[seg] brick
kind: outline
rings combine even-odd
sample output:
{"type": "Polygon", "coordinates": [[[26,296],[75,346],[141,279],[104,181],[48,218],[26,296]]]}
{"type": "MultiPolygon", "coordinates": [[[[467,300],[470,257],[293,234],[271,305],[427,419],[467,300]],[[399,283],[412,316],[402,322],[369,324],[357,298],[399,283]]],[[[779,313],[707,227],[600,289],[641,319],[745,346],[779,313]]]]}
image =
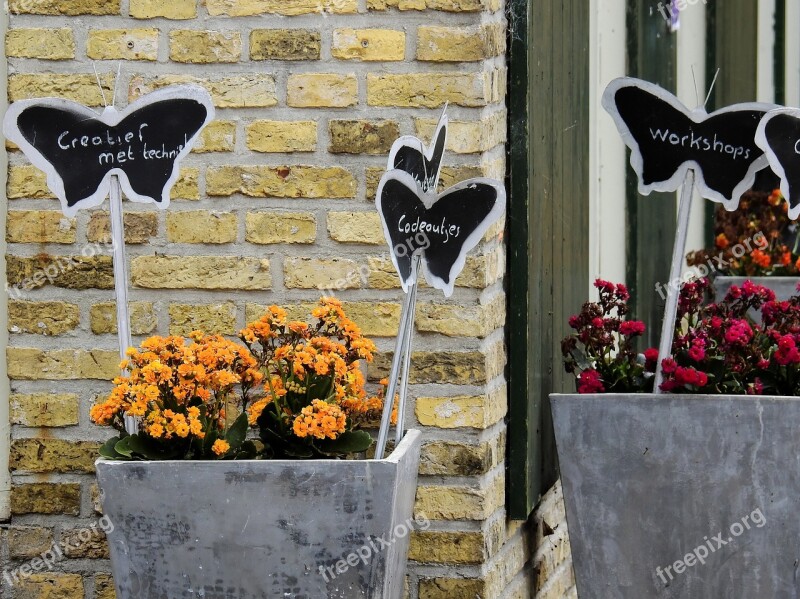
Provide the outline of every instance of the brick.
{"type": "Polygon", "coordinates": [[[415,406],[415,415],[422,426],[432,426],[448,429],[466,427],[480,429],[485,429],[504,418],[507,412],[507,392],[505,385],[497,389],[481,396],[434,397],[418,397],[415,406]]]}
{"type": "Polygon", "coordinates": [[[116,595],[115,588],[112,576],[108,574],[96,574],[94,578],[95,584],[95,592],[94,599],[116,599],[116,595]]]}
{"type": "MultiPolygon", "coordinates": [[[[399,304],[384,302],[343,302],[343,310],[359,327],[364,335],[370,337],[391,337],[396,336],[399,328],[400,308],[399,304]]],[[[309,321],[311,312],[317,304],[308,303],[293,303],[284,307],[287,311],[287,317],[291,320],[309,321]]],[[[245,313],[246,322],[252,322],[263,316],[267,309],[267,305],[247,303],[245,313]]]]}
{"type": "Polygon", "coordinates": [[[259,120],[248,125],[246,129],[248,149],[258,152],[288,153],[295,152],[312,152],[316,150],[317,144],[317,123],[313,121],[281,121],[259,120]]]}
{"type": "Polygon", "coordinates": [[[316,221],[314,215],[308,212],[296,213],[268,212],[248,212],[245,218],[246,233],[245,240],[251,243],[262,244],[294,243],[305,244],[315,243],[316,235],[316,221]]]}
{"type": "Polygon", "coordinates": [[[200,175],[199,168],[181,168],[180,172],[180,176],[173,187],[171,193],[171,199],[175,199],[200,200],[200,193],[198,181],[200,175]]]}
{"type": "Polygon", "coordinates": [[[203,130],[192,151],[196,153],[221,152],[234,152],[236,140],[236,122],[232,121],[223,121],[215,120],[208,124],[203,130]]]}
{"type": "Polygon", "coordinates": [[[21,165],[19,166],[11,166],[8,173],[7,192],[7,198],[12,199],[30,198],[33,199],[47,199],[55,197],[49,189],[46,180],[46,175],[39,169],[31,165],[21,165]]]}
{"type": "Polygon", "coordinates": [[[342,108],[356,105],[358,101],[358,84],[355,74],[340,74],[304,73],[290,75],[288,80],[287,105],[293,107],[325,107],[342,108]]]}
{"type": "Polygon", "coordinates": [[[470,532],[456,531],[448,531],[420,530],[413,533],[410,538],[409,559],[415,561],[424,563],[469,564],[481,564],[485,558],[486,552],[486,544],[483,533],[479,531],[470,532]]]}
{"type": "MultiPolygon", "coordinates": [[[[471,255],[467,257],[464,269],[460,275],[456,278],[455,285],[459,287],[483,289],[497,281],[504,272],[504,264],[505,258],[501,248],[483,255],[471,255]]],[[[400,287],[399,279],[394,266],[388,256],[368,257],[369,267],[368,280],[370,288],[381,289],[395,289],[400,287]]],[[[420,281],[420,288],[428,288],[427,282],[421,276],[420,281]]]]}
{"type": "Polygon", "coordinates": [[[441,191],[463,181],[473,178],[487,176],[482,167],[478,166],[446,166],[441,169],[439,183],[439,191],[441,191]]]}
{"type": "Polygon", "coordinates": [[[419,599],[488,599],[492,596],[487,594],[486,581],[482,579],[472,578],[445,578],[444,577],[428,579],[424,578],[420,580],[419,593],[419,599]]]}
{"type": "Polygon", "coordinates": [[[111,380],[119,374],[118,364],[119,356],[118,352],[103,350],[75,350],[71,349],[51,350],[12,347],[7,349],[8,369],[10,379],[27,380],[75,380],[86,379],[111,380]]]}
{"type": "Polygon", "coordinates": [[[45,573],[34,573],[20,581],[15,596],[21,599],[84,599],[84,589],[81,574],[45,573]]]}
{"type": "Polygon", "coordinates": [[[354,289],[362,287],[363,281],[362,267],[354,260],[339,258],[326,259],[308,258],[287,258],[284,262],[284,285],[290,289],[310,289],[331,290],[335,291],[347,289],[354,289]]]}
{"type": "Polygon", "coordinates": [[[358,12],[357,0],[207,0],[206,4],[210,15],[215,16],[223,15],[228,16],[249,16],[267,14],[275,14],[289,16],[324,13],[347,14],[358,12]]]}
{"type": "Polygon", "coordinates": [[[505,498],[505,483],[504,476],[498,475],[481,487],[424,485],[418,486],[414,511],[416,517],[423,517],[433,520],[484,520],[502,506],[505,498]]]}
{"type": "Polygon", "coordinates": [[[319,31],[307,29],[256,29],[250,33],[250,60],[319,60],[321,53],[321,35],[319,31]]]}
{"type": "Polygon", "coordinates": [[[170,35],[170,59],[176,62],[197,64],[220,63],[234,63],[240,61],[242,50],[241,32],[235,31],[225,31],[171,30],[170,35]]]}
{"type": "MultiPolygon", "coordinates": [[[[506,110],[501,110],[480,121],[450,121],[448,131],[447,150],[459,154],[482,153],[506,142],[507,133],[506,110]]],[[[415,119],[417,136],[423,139],[430,139],[434,133],[438,122],[431,119],[415,119]]]]}
{"type": "Polygon", "coordinates": [[[131,281],[137,287],[152,289],[197,289],[220,290],[269,290],[272,284],[269,260],[236,256],[224,257],[182,256],[142,256],[133,259],[131,266],[131,281]]]}
{"type": "Polygon", "coordinates": [[[473,306],[461,306],[452,304],[422,303],[418,305],[415,322],[417,329],[421,332],[429,332],[438,333],[453,337],[472,337],[483,338],[504,325],[506,314],[506,298],[504,293],[500,293],[485,304],[473,306]]]}
{"type": "Polygon", "coordinates": [[[81,487],[79,483],[30,483],[14,485],[11,491],[11,510],[13,515],[32,514],[65,514],[75,516],[80,514],[81,494],[81,487]]]}
{"type": "Polygon", "coordinates": [[[60,335],[73,330],[79,326],[80,319],[78,306],[70,303],[54,301],[48,302],[35,302],[11,300],[8,305],[8,330],[12,333],[28,333],[46,335],[60,335]]]}
{"type": "Polygon", "coordinates": [[[210,166],[206,173],[207,191],[208,196],[228,196],[238,193],[252,197],[305,198],[351,198],[355,196],[357,185],[356,180],[352,173],[340,167],[286,166],[230,166],[210,166]]]}
{"type": "MultiPolygon", "coordinates": [[[[409,379],[410,384],[425,384],[432,383],[439,384],[443,381],[453,381],[463,385],[484,384],[493,376],[489,376],[496,367],[492,363],[492,358],[477,351],[467,352],[437,351],[435,352],[412,352],[411,369],[409,379]]],[[[369,366],[369,380],[377,381],[388,376],[392,357],[391,352],[376,355],[375,359],[369,366]]]]}
{"type": "MultiPolygon", "coordinates": [[[[55,73],[33,74],[21,74],[10,74],[8,84],[8,99],[12,102],[25,99],[55,97],[63,98],[92,107],[104,106],[104,99],[94,74],[59,74],[55,73]]],[[[99,76],[107,99],[111,98],[113,93],[114,75],[107,74],[99,76]]]]}
{"type": "Polygon", "coordinates": [[[506,49],[506,42],[505,29],[501,23],[483,24],[478,27],[458,27],[422,26],[418,28],[416,54],[416,59],[420,61],[447,62],[456,62],[479,61],[504,54],[506,49]]]}
{"type": "Polygon", "coordinates": [[[6,53],[7,57],[32,58],[47,60],[67,60],[75,58],[75,43],[72,28],[21,28],[9,30],[6,36],[6,53]]]}
{"type": "MultiPolygon", "coordinates": [[[[158,217],[155,212],[149,211],[147,212],[125,212],[123,216],[126,244],[142,244],[149,243],[158,233],[158,217]]],[[[96,210],[90,213],[90,218],[87,229],[87,238],[90,242],[111,243],[111,229],[109,212],[96,210]]]]}
{"type": "Polygon", "coordinates": [[[130,0],[130,16],[139,19],[148,19],[162,17],[175,20],[181,20],[192,19],[197,16],[197,0],[170,0],[166,2],[162,0],[130,0]]]}
{"type": "Polygon", "coordinates": [[[68,529],[62,531],[60,544],[63,548],[64,554],[67,558],[76,559],[110,559],[108,543],[105,534],[101,528],[96,527],[89,527],[68,529]]]}
{"type": "Polygon", "coordinates": [[[382,245],[386,243],[380,217],[377,212],[329,212],[327,217],[328,231],[331,239],[344,243],[355,243],[375,245],[382,245]]]}
{"type": "Polygon", "coordinates": [[[399,124],[395,121],[332,120],[329,123],[330,143],[328,152],[335,153],[364,154],[377,155],[388,154],[394,142],[400,135],[399,124]]]}
{"type": "MultiPolygon", "coordinates": [[[[153,333],[157,326],[157,316],[152,302],[137,301],[129,303],[129,314],[131,331],[132,335],[148,335],[153,333]]],[[[118,334],[117,322],[116,302],[106,302],[90,306],[90,326],[93,334],[118,334]]]]}
{"type": "MultiPolygon", "coordinates": [[[[61,288],[78,289],[114,289],[114,284],[112,259],[108,256],[85,257],[79,256],[56,256],[44,253],[33,257],[6,256],[7,277],[9,285],[16,287],[16,293],[42,287],[49,283],[61,288]]],[[[12,297],[16,297],[13,290],[12,297]]]]}
{"type": "Polygon", "coordinates": [[[468,73],[441,72],[435,73],[392,74],[367,74],[367,101],[369,106],[438,108],[448,102],[454,105],[469,107],[482,107],[493,101],[490,80],[487,73],[482,72],[468,73]]]}
{"type": "Polygon", "coordinates": [[[157,89],[180,84],[195,84],[205,88],[209,92],[216,107],[221,108],[271,107],[277,105],[276,86],[274,77],[270,75],[251,73],[226,77],[212,76],[204,78],[186,75],[138,76],[131,79],[129,90],[129,100],[132,101],[157,89]]]}
{"type": "Polygon", "coordinates": [[[75,242],[75,220],[66,217],[59,211],[23,210],[8,211],[7,221],[6,241],[10,243],[49,243],[70,244],[75,242]]]}
{"type": "Polygon", "coordinates": [[[60,439],[16,439],[12,441],[9,467],[12,472],[27,472],[36,473],[55,472],[59,473],[80,472],[94,472],[94,462],[98,456],[99,443],[82,441],[73,442],[60,439]]]}
{"type": "Polygon", "coordinates": [[[496,0],[367,0],[367,6],[369,10],[386,10],[392,8],[396,8],[400,10],[438,10],[452,12],[476,12],[484,10],[496,11],[500,8],[496,0]]]}
{"type": "Polygon", "coordinates": [[[81,15],[120,15],[120,0],[8,0],[8,13],[13,14],[60,15],[76,16],[81,15]]]}
{"type": "Polygon", "coordinates": [[[103,497],[97,482],[93,482],[90,486],[90,499],[93,511],[99,515],[103,515],[102,503],[103,497]]]}
{"type": "Polygon", "coordinates": [[[334,29],[331,52],[332,56],[337,59],[371,61],[402,61],[405,57],[405,35],[404,31],[385,29],[346,29],[334,29]]]}
{"type": "Polygon", "coordinates": [[[196,211],[172,211],[167,214],[166,225],[167,240],[171,243],[187,243],[222,244],[236,242],[238,227],[238,222],[235,214],[202,210],[196,211]]]}
{"type": "Polygon", "coordinates": [[[15,393],[10,396],[9,401],[11,412],[11,423],[29,427],[61,427],[77,425],[79,421],[79,396],[75,394],[50,394],[46,393],[24,394],[15,393]]]}
{"type": "Polygon", "coordinates": [[[505,434],[492,441],[487,441],[476,445],[458,441],[442,441],[438,440],[427,442],[422,446],[420,461],[420,474],[442,476],[478,476],[486,473],[504,460],[505,454],[505,434]]]}
{"type": "Polygon", "coordinates": [[[95,60],[135,60],[154,61],[158,60],[159,30],[154,28],[142,29],[90,30],[87,42],[86,54],[88,58],[95,60]]]}
{"type": "Polygon", "coordinates": [[[7,542],[9,551],[9,557],[12,559],[29,559],[40,556],[53,547],[53,535],[51,529],[34,526],[10,526],[8,530],[7,542]]]}
{"type": "Polygon", "coordinates": [[[236,331],[236,319],[237,311],[234,302],[210,305],[170,304],[169,309],[170,325],[169,330],[171,335],[179,335],[186,336],[193,331],[198,330],[211,334],[233,335],[236,331]]]}

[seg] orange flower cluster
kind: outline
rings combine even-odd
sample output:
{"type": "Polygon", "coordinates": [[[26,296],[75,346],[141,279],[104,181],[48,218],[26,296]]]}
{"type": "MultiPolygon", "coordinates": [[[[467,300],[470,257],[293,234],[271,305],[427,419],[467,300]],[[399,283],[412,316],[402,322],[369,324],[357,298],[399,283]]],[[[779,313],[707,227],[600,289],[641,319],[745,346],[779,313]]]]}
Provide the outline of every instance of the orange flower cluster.
{"type": "Polygon", "coordinates": [[[315,398],[310,405],[302,408],[301,413],[293,421],[293,432],[299,438],[313,437],[319,439],[335,439],[346,430],[346,417],[343,411],[337,406],[315,398]]]}
{"type": "Polygon", "coordinates": [[[163,440],[195,438],[202,439],[210,428],[223,429],[225,425],[225,404],[234,386],[240,385],[244,396],[264,379],[256,360],[247,349],[220,336],[206,336],[199,332],[190,334],[192,341],[189,345],[183,337],[152,337],[143,342],[140,349],[128,349],[129,359],[121,363],[121,368],[130,370],[129,374],[115,379],[115,387],[107,399],[93,406],[90,413],[92,421],[100,425],[109,425],[124,431],[124,416],[131,416],[141,418],[141,432],[154,439],[163,440]]]}
{"type": "Polygon", "coordinates": [[[240,337],[266,370],[265,397],[249,406],[248,413],[250,424],[255,425],[266,408],[274,403],[274,413],[279,415],[285,429],[274,432],[287,434],[291,432],[298,438],[314,437],[334,439],[354,425],[372,418],[382,410],[383,402],[380,397],[368,397],[366,383],[359,360],[372,361],[375,345],[363,336],[358,326],[346,316],[340,301],[325,296],[311,312],[316,324],[287,320],[286,311],[274,306],[259,320],[250,324],[240,333],[240,337]],[[326,426],[314,419],[323,418],[322,408],[313,409],[317,401],[337,409],[350,425],[326,426]]]}

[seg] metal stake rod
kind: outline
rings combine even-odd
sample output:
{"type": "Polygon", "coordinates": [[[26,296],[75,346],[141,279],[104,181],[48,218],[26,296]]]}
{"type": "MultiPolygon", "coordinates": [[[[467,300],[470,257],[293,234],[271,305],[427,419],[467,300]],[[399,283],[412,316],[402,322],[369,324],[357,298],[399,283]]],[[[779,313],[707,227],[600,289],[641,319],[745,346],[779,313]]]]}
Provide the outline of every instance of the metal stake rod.
{"type": "MultiPolygon", "coordinates": [[[[375,459],[383,459],[388,439],[395,394],[397,390],[400,368],[404,361],[405,353],[410,353],[410,348],[406,348],[407,329],[414,326],[412,305],[416,300],[415,292],[417,284],[416,279],[421,256],[417,255],[412,262],[413,288],[407,292],[402,306],[401,319],[385,398],[380,428],[376,446],[375,459]]],[[[400,423],[400,416],[398,411],[398,426],[400,423]]]]}
{"type": "MultiPolygon", "coordinates": [[[[132,340],[130,327],[128,293],[128,277],[124,237],[124,223],[121,188],[118,178],[113,175],[110,188],[110,216],[112,235],[113,264],[115,283],[119,351],[121,361],[127,358],[127,350],[132,344],[132,340]]],[[[129,434],[135,434],[138,430],[138,425],[136,419],[132,417],[126,417],[126,429],[129,434]]]]}
{"type": "Polygon", "coordinates": [[[417,293],[418,285],[416,280],[414,285],[410,292],[412,295],[410,306],[411,316],[410,314],[409,323],[406,329],[404,343],[404,357],[400,385],[400,396],[398,406],[398,414],[396,426],[395,446],[399,445],[404,435],[405,424],[404,424],[407,399],[409,376],[411,365],[411,350],[415,319],[417,293]]]}
{"type": "Polygon", "coordinates": [[[671,355],[676,316],[680,293],[680,289],[671,289],[671,283],[681,277],[682,265],[686,249],[689,222],[694,191],[694,170],[688,169],[681,194],[677,227],[677,233],[674,247],[669,281],[667,283],[667,299],[657,362],[654,385],[654,394],[661,394],[660,386],[663,381],[662,361],[671,355]]]}

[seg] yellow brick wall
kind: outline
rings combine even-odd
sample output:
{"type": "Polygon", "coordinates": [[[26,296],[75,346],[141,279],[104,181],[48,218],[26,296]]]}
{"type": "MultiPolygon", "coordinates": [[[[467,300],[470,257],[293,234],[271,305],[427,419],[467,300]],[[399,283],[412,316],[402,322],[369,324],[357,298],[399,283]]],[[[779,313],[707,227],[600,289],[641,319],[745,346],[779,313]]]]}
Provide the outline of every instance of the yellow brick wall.
{"type": "MultiPolygon", "coordinates": [[[[273,302],[301,316],[325,289],[332,289],[383,352],[369,370],[373,382],[386,374],[399,321],[401,293],[372,202],[392,141],[401,134],[430,137],[444,103],[450,102],[451,136],[442,176],[444,186],[479,175],[502,178],[505,170],[505,21],[502,0],[9,0],[9,100],[60,95],[99,108],[104,102],[91,65],[95,60],[107,99],[112,97],[118,60],[123,64],[116,87],[119,106],[172,83],[194,82],[210,90],[218,114],[185,164],[168,212],[126,203],[125,217],[131,287],[132,328],[137,341],[150,334],[184,334],[196,327],[231,335],[273,302]]],[[[107,206],[65,219],[40,173],[10,146],[7,223],[11,400],[12,521],[0,530],[0,567],[21,565],[57,542],[71,547],[55,570],[38,573],[8,592],[8,597],[86,599],[114,597],[104,539],[94,539],[77,547],[70,539],[99,517],[93,463],[97,446],[109,433],[89,424],[88,408],[98,395],[108,392],[117,364],[115,308],[107,206]]],[[[432,519],[432,527],[412,537],[408,582],[410,599],[518,599],[533,593],[528,529],[505,517],[506,365],[503,226],[498,224],[470,256],[450,301],[423,283],[417,319],[408,423],[425,432],[416,512],[432,519]]]]}

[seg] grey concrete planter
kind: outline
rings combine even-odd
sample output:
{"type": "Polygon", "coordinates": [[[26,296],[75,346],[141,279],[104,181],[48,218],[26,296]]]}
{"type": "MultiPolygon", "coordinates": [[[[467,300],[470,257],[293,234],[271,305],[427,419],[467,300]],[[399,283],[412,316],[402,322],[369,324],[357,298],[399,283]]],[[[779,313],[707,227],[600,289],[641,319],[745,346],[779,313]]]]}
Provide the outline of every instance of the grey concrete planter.
{"type": "Polygon", "coordinates": [[[118,599],[178,599],[186,597],[209,599],[262,599],[266,597],[301,599],[339,598],[344,599],[398,599],[402,596],[420,449],[420,431],[409,431],[397,449],[385,460],[310,460],[306,461],[268,460],[204,462],[125,462],[97,460],[97,477],[103,493],[103,508],[115,529],[108,536],[118,599]]]}
{"type": "Polygon", "coordinates": [[[800,592],[800,398],[629,394],[625,395],[551,395],[552,408],[577,586],[580,599],[707,598],[797,598],[800,592]]]}
{"type": "Polygon", "coordinates": [[[800,278],[796,277],[745,277],[717,276],[713,282],[717,297],[717,301],[723,299],[725,295],[732,285],[740,286],[748,279],[755,283],[771,289],[776,295],[776,299],[780,301],[784,301],[797,293],[796,286],[800,282],[800,278]]]}

